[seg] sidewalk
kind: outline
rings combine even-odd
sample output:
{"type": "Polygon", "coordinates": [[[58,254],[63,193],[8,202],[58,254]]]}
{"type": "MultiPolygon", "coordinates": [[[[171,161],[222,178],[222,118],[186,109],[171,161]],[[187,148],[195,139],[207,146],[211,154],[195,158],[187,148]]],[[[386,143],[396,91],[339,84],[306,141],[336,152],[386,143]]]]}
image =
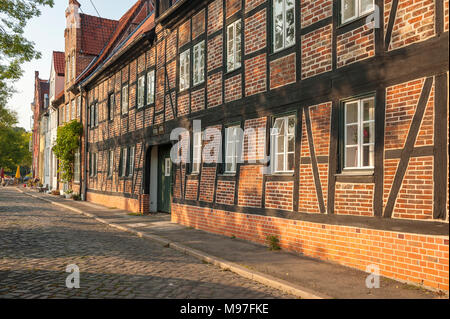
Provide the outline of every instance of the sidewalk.
{"type": "Polygon", "coordinates": [[[269,251],[266,247],[238,239],[234,239],[197,230],[171,223],[169,214],[160,214],[145,216],[133,216],[124,210],[112,209],[91,203],[68,200],[55,196],[19,189],[29,195],[51,202],[56,205],[85,215],[120,230],[134,233],[140,237],[157,241],[163,245],[180,251],[262,283],[272,287],[277,288],[301,298],[332,298],[347,299],[376,298],[449,298],[421,288],[405,284],[385,278],[381,278],[381,287],[377,289],[368,289],[365,284],[368,274],[361,271],[299,255],[281,251],[277,252],[269,251]]]}

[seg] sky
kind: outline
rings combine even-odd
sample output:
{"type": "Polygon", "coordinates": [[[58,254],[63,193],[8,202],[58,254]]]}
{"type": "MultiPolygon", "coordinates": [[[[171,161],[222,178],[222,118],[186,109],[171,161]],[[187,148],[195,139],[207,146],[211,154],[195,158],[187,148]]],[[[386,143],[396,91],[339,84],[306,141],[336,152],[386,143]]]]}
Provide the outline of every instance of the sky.
{"type": "MultiPolygon", "coordinates": [[[[69,0],[55,0],[54,8],[46,7],[41,8],[42,15],[29,21],[24,32],[26,38],[35,43],[35,47],[42,55],[41,60],[35,60],[22,66],[24,73],[22,78],[14,84],[17,91],[9,101],[8,106],[18,113],[19,121],[18,125],[30,131],[31,125],[31,118],[32,114],[31,107],[34,97],[34,77],[35,71],[39,71],[41,79],[49,80],[51,66],[52,51],[64,51],[65,10],[68,4],[69,0]]],[[[118,20],[137,0],[92,0],[98,11],[101,17],[105,18],[118,20]]],[[[92,5],[90,0],[78,0],[81,5],[81,12],[90,15],[98,15],[92,5]]]]}

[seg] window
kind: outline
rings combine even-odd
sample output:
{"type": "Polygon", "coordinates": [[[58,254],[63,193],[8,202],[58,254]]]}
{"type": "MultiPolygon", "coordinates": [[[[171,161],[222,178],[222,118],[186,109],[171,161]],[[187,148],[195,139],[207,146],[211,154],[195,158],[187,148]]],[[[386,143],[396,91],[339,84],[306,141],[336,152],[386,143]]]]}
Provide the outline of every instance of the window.
{"type": "Polygon", "coordinates": [[[74,181],[78,183],[78,181],[79,183],[81,178],[80,173],[80,167],[81,163],[80,154],[80,149],[78,149],[75,154],[74,161],[74,181]]]}
{"type": "Polygon", "coordinates": [[[285,117],[281,117],[276,119],[271,133],[272,139],[272,156],[273,170],[275,173],[286,172],[294,172],[295,152],[295,134],[296,120],[295,116],[287,116],[285,117]]]}
{"type": "Polygon", "coordinates": [[[134,171],[134,163],[135,151],[135,147],[133,146],[131,147],[129,147],[128,150],[129,158],[128,156],[127,170],[128,176],[132,176],[134,171]]]}
{"type": "Polygon", "coordinates": [[[196,85],[204,82],[204,78],[205,52],[204,53],[205,47],[205,41],[202,41],[193,47],[193,53],[193,85],[196,85]]]}
{"type": "Polygon", "coordinates": [[[124,177],[126,176],[127,162],[127,148],[122,148],[121,151],[120,164],[119,173],[120,177],[124,177]]]}
{"type": "Polygon", "coordinates": [[[72,57],[72,79],[75,79],[76,73],[76,68],[75,61],[76,63],[75,57],[75,53],[72,57]]]}
{"type": "Polygon", "coordinates": [[[91,128],[95,126],[94,113],[94,107],[92,104],[89,109],[89,125],[91,128]]]}
{"type": "Polygon", "coordinates": [[[128,112],[128,100],[129,102],[128,93],[128,85],[127,85],[122,88],[122,114],[127,114],[128,112]]]}
{"type": "Polygon", "coordinates": [[[70,107],[69,109],[70,105],[68,103],[65,107],[65,122],[71,121],[70,120],[70,107]]]}
{"type": "Polygon", "coordinates": [[[91,151],[90,156],[90,176],[92,177],[97,175],[97,153],[92,153],[91,151]]]}
{"type": "Polygon", "coordinates": [[[276,52],[291,46],[295,44],[295,4],[294,0],[273,0],[273,35],[274,51],[276,52]]]}
{"type": "Polygon", "coordinates": [[[147,87],[148,85],[147,92],[147,104],[152,104],[154,103],[155,93],[155,71],[153,70],[147,74],[147,87]]]}
{"type": "Polygon", "coordinates": [[[72,100],[71,105],[72,103],[71,116],[71,120],[76,119],[76,100],[74,100],[76,99],[72,100]]]}
{"type": "Polygon", "coordinates": [[[138,89],[137,106],[138,108],[142,108],[144,106],[145,92],[145,76],[141,76],[138,81],[138,89]]]}
{"type": "Polygon", "coordinates": [[[348,169],[367,168],[372,169],[374,166],[374,152],[375,138],[374,134],[375,124],[374,116],[375,110],[375,102],[373,97],[363,99],[350,101],[345,103],[344,114],[345,123],[344,132],[345,149],[344,154],[344,169],[348,169]]]}
{"type": "Polygon", "coordinates": [[[99,106],[97,102],[94,107],[94,113],[95,125],[93,125],[97,127],[99,123],[99,106]]]}
{"type": "Polygon", "coordinates": [[[200,168],[202,151],[202,133],[200,132],[196,132],[193,137],[194,141],[193,146],[193,160],[192,173],[197,174],[200,172],[200,168]]]}
{"type": "Polygon", "coordinates": [[[66,78],[66,83],[70,82],[69,81],[70,73],[70,54],[67,58],[66,65],[66,75],[65,80],[66,78]]]}
{"type": "Polygon", "coordinates": [[[114,116],[115,100],[115,94],[113,93],[109,95],[108,102],[108,120],[113,120],[114,116]]]}
{"type": "Polygon", "coordinates": [[[180,54],[180,81],[179,85],[180,87],[180,91],[187,90],[190,86],[190,77],[189,79],[190,73],[190,51],[189,49],[180,54]]]}
{"type": "Polygon", "coordinates": [[[355,19],[373,11],[374,9],[374,0],[341,0],[341,23],[345,23],[355,19]]]}
{"type": "Polygon", "coordinates": [[[171,175],[171,171],[172,167],[171,165],[172,163],[170,158],[166,158],[165,161],[165,177],[170,177],[171,175]]]}
{"type": "Polygon", "coordinates": [[[77,99],[77,117],[80,117],[81,115],[81,96],[78,96],[77,99]]]}
{"type": "Polygon", "coordinates": [[[108,177],[112,177],[113,176],[114,166],[114,150],[110,150],[108,154],[108,177]]]}
{"type": "Polygon", "coordinates": [[[241,56],[242,52],[241,47],[241,20],[237,20],[237,21],[229,25],[227,29],[227,71],[229,72],[237,69],[241,67],[241,56]]]}
{"type": "Polygon", "coordinates": [[[225,173],[235,173],[236,171],[237,162],[240,144],[240,126],[239,125],[226,128],[225,137],[225,173]]]}

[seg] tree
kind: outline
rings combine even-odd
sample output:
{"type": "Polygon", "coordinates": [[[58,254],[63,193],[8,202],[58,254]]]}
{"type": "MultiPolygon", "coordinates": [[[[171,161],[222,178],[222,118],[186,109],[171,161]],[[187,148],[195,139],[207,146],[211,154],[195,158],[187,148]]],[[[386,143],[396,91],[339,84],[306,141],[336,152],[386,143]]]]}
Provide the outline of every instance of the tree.
{"type": "Polygon", "coordinates": [[[7,171],[11,172],[15,172],[18,166],[31,167],[32,157],[31,153],[29,150],[29,143],[31,134],[26,132],[24,128],[18,128],[8,127],[0,127],[0,167],[2,167],[7,171]]]}
{"type": "Polygon", "coordinates": [[[80,139],[83,129],[83,125],[79,122],[76,119],[62,126],[58,127],[57,134],[56,144],[53,151],[60,163],[59,171],[61,178],[61,182],[67,183],[72,181],[73,177],[73,172],[75,156],[76,151],[80,148],[80,139]]]}
{"type": "Polygon", "coordinates": [[[41,14],[39,7],[48,5],[53,8],[54,0],[1,0],[0,3],[0,120],[2,120],[1,113],[5,110],[6,102],[14,91],[11,83],[17,80],[22,76],[23,72],[21,65],[34,59],[39,59],[41,55],[35,50],[34,43],[26,39],[23,33],[28,20],[41,14]]]}

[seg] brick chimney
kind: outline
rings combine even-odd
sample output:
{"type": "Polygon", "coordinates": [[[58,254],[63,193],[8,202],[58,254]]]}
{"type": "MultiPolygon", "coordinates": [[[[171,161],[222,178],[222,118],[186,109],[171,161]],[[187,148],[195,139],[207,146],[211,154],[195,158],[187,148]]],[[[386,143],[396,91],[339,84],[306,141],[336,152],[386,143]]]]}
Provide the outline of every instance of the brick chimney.
{"type": "Polygon", "coordinates": [[[65,13],[66,17],[66,29],[77,28],[81,27],[80,26],[80,19],[79,8],[81,7],[80,3],[76,0],[69,0],[68,6],[65,13]]]}

